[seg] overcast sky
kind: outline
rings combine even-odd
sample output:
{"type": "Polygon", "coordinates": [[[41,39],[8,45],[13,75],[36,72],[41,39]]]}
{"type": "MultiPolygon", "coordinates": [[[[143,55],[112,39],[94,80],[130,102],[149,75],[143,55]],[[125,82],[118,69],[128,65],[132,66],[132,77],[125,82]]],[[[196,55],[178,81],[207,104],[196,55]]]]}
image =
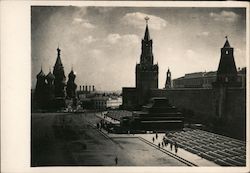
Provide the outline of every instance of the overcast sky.
{"type": "Polygon", "coordinates": [[[246,67],[246,26],[245,9],[241,8],[200,8],[134,7],[80,7],[66,6],[64,7],[32,7],[32,26],[31,30],[32,34],[32,87],[35,87],[36,79],[36,75],[40,70],[42,64],[43,70],[47,75],[49,68],[53,69],[56,58],[58,43],[61,50],[61,57],[67,77],[72,65],[77,74],[76,81],[77,85],[95,85],[97,90],[121,90],[122,87],[135,87],[135,65],[139,60],[141,52],[141,39],[143,38],[145,29],[145,22],[144,17],[149,15],[149,27],[150,35],[153,40],[153,46],[154,62],[159,64],[159,87],[163,88],[166,78],[166,72],[169,66],[173,79],[192,72],[217,70],[220,57],[220,49],[224,44],[226,34],[231,45],[235,51],[235,59],[237,67],[246,67]]]}

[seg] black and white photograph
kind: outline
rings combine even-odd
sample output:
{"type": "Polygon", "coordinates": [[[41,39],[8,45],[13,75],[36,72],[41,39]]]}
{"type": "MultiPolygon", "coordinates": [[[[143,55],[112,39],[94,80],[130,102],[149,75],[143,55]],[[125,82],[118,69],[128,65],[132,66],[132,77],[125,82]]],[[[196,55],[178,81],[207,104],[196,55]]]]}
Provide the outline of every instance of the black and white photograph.
{"type": "Polygon", "coordinates": [[[207,5],[169,5],[165,3],[161,5],[137,5],[122,3],[115,5],[111,3],[69,4],[38,3],[29,6],[29,34],[30,49],[28,60],[29,75],[25,79],[30,79],[28,91],[29,95],[28,111],[26,125],[29,130],[28,142],[28,149],[27,166],[33,169],[39,168],[106,168],[123,168],[153,167],[162,169],[191,167],[222,168],[242,168],[241,172],[247,170],[249,162],[248,147],[248,120],[247,95],[249,87],[248,83],[249,53],[249,26],[248,22],[249,10],[247,5],[207,5]]]}

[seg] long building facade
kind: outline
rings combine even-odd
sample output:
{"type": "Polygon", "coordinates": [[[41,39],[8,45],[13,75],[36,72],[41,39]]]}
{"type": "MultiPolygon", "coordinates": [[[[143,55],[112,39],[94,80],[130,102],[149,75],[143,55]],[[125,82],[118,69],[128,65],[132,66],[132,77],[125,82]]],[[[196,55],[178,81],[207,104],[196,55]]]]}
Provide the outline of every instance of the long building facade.
{"type": "MultiPolygon", "coordinates": [[[[177,88],[175,89],[182,88],[211,88],[213,87],[213,83],[216,81],[217,75],[217,71],[210,71],[208,72],[198,72],[185,74],[185,75],[176,79],[173,79],[172,83],[173,83],[172,87],[166,87],[166,89],[171,88],[177,88]]],[[[242,68],[237,70],[237,81],[240,82],[241,87],[244,88],[246,87],[246,67],[242,68]]]]}

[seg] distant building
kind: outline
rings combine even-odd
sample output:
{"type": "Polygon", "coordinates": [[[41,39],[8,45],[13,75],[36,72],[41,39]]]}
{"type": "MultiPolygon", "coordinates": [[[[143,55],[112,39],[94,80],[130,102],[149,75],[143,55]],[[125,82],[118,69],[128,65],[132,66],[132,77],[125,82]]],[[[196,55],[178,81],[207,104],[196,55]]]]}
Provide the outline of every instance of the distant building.
{"type": "Polygon", "coordinates": [[[107,99],[107,109],[118,109],[122,104],[122,98],[120,97],[114,97],[116,98],[112,97],[109,97],[108,101],[107,99]]]}
{"type": "Polygon", "coordinates": [[[212,71],[208,72],[200,72],[185,74],[185,76],[178,78],[173,80],[173,88],[212,88],[212,83],[216,81],[216,73],[215,71],[212,71]]]}
{"type": "Polygon", "coordinates": [[[114,93],[108,93],[110,94],[104,93],[99,92],[101,91],[96,90],[94,85],[88,85],[84,86],[80,86],[80,90],[77,91],[77,97],[81,103],[83,109],[87,109],[91,110],[95,109],[96,110],[118,109],[122,103],[122,97],[116,95],[118,94],[114,93]],[[88,90],[85,89],[87,88],[88,90]]]}
{"type": "Polygon", "coordinates": [[[96,94],[96,90],[94,85],[83,85],[81,86],[80,84],[80,90],[77,91],[77,97],[80,99],[91,97],[94,97],[96,94]]]}
{"type": "MultiPolygon", "coordinates": [[[[211,71],[209,72],[198,72],[185,74],[185,76],[178,78],[173,80],[173,88],[211,88],[213,87],[213,83],[216,82],[217,76],[217,71],[211,71]]],[[[237,72],[237,81],[240,82],[241,87],[245,87],[246,79],[246,69],[244,72],[245,67],[241,69],[237,72]]]]}
{"type": "Polygon", "coordinates": [[[103,96],[105,97],[96,96],[98,97],[91,98],[91,100],[93,103],[93,108],[96,110],[106,110],[107,109],[107,105],[108,97],[103,96]]]}

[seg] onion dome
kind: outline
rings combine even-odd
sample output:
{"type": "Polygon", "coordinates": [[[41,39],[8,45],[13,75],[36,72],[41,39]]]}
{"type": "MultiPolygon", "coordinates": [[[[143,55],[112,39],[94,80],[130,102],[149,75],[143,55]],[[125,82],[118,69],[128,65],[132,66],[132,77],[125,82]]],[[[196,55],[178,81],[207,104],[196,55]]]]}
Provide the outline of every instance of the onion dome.
{"type": "Polygon", "coordinates": [[[50,80],[54,80],[55,78],[55,77],[51,72],[51,71],[47,74],[46,78],[50,80]]]}
{"type": "Polygon", "coordinates": [[[45,75],[42,69],[41,70],[37,75],[37,78],[44,77],[45,77],[45,75]]]}
{"type": "Polygon", "coordinates": [[[75,78],[76,77],[76,73],[72,70],[74,69],[72,69],[68,76],[70,78],[75,78]]]}

